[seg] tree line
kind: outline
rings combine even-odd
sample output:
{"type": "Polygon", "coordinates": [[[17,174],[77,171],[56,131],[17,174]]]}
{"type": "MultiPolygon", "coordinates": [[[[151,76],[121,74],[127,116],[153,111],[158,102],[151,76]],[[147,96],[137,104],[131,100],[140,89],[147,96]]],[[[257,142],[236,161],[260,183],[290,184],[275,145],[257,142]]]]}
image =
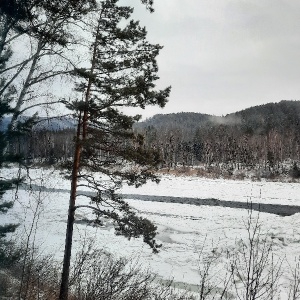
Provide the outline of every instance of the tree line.
{"type": "MultiPolygon", "coordinates": [[[[191,167],[200,165],[208,168],[212,166],[223,168],[229,173],[236,169],[243,170],[259,168],[268,171],[283,173],[289,171],[294,164],[300,162],[300,136],[298,110],[300,106],[298,101],[284,101],[276,104],[271,103],[263,106],[255,107],[224,117],[219,117],[193,113],[184,113],[165,115],[157,115],[148,120],[135,124],[135,129],[140,135],[140,142],[145,149],[155,149],[159,158],[159,168],[191,167]],[[269,113],[272,108],[273,114],[269,113]]],[[[14,148],[25,154],[29,163],[37,163],[56,164],[68,161],[72,155],[74,147],[74,137],[75,129],[69,128],[58,130],[52,130],[45,128],[34,130],[20,142],[16,141],[14,148]]]]}
{"type": "MultiPolygon", "coordinates": [[[[235,113],[235,117],[244,116],[243,119],[237,119],[234,123],[232,116],[224,117],[224,121],[219,117],[190,113],[183,113],[167,115],[158,115],[148,120],[135,124],[135,130],[142,134],[143,146],[148,149],[157,149],[160,155],[160,167],[175,168],[179,166],[192,166],[203,164],[207,167],[214,165],[223,165],[229,169],[238,168],[242,169],[261,166],[267,169],[280,170],[287,161],[300,161],[300,136],[298,116],[294,116],[300,103],[284,101],[278,104],[268,104],[264,106],[249,109],[245,111],[235,113]],[[277,114],[270,116],[262,111],[270,106],[281,107],[290,107],[290,113],[284,115],[284,121],[277,114]]],[[[45,163],[53,164],[59,162],[67,161],[72,155],[74,147],[74,128],[57,129],[53,130],[45,127],[41,129],[32,130],[27,136],[10,145],[17,151],[24,154],[28,162],[45,163]]]]}
{"type": "Polygon", "coordinates": [[[161,153],[161,168],[175,168],[181,166],[191,166],[202,165],[208,168],[214,166],[225,168],[229,171],[235,169],[251,169],[259,167],[274,172],[284,172],[286,165],[300,162],[300,102],[294,101],[283,101],[279,103],[272,103],[247,109],[224,117],[220,117],[191,113],[182,113],[166,115],[158,115],[137,125],[136,130],[143,133],[147,147],[156,149],[161,153]]]}

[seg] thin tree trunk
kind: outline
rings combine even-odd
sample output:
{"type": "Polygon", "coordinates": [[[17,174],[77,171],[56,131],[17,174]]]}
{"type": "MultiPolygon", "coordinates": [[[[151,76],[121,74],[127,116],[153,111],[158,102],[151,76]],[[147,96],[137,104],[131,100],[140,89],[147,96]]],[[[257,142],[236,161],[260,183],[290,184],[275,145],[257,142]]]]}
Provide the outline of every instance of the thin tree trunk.
{"type": "Polygon", "coordinates": [[[24,100],[29,88],[31,85],[30,81],[32,80],[33,74],[36,69],[37,64],[40,57],[40,53],[42,49],[42,46],[40,42],[39,43],[37,47],[37,50],[32,61],[32,63],[29,71],[22,89],[20,94],[17,100],[17,102],[15,106],[15,112],[12,117],[10,124],[10,128],[13,130],[15,129],[17,120],[21,107],[24,102],[24,100]]]}
{"type": "Polygon", "coordinates": [[[76,142],[74,156],[72,174],[71,187],[69,204],[68,215],[67,227],[66,234],[65,247],[63,265],[63,269],[61,279],[60,295],[59,298],[61,300],[67,300],[68,296],[68,287],[70,266],[72,243],[73,229],[75,214],[75,206],[77,187],[77,181],[79,168],[80,164],[81,144],[81,114],[80,114],[78,122],[76,137],[76,142]]]}
{"type": "Polygon", "coordinates": [[[69,205],[67,226],[65,246],[64,257],[59,300],[68,300],[69,279],[70,267],[72,244],[73,233],[73,229],[75,214],[75,209],[78,175],[80,164],[81,155],[82,149],[82,145],[86,138],[87,133],[88,111],[88,104],[90,96],[92,83],[92,79],[95,67],[96,60],[96,56],[98,44],[97,44],[100,27],[100,18],[99,20],[95,40],[93,51],[91,70],[91,77],[89,78],[86,92],[85,97],[85,106],[82,117],[80,112],[77,129],[76,140],[72,172],[71,187],[69,205]]]}

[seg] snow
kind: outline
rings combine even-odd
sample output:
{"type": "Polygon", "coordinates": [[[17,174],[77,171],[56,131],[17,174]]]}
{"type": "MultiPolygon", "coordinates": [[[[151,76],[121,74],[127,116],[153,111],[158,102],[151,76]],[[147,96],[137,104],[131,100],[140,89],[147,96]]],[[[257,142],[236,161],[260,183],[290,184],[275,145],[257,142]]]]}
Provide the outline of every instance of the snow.
{"type": "MultiPolygon", "coordinates": [[[[200,282],[201,261],[214,253],[218,253],[218,258],[214,267],[216,271],[224,274],[230,263],[229,255],[237,249],[241,240],[247,241],[247,232],[246,228],[250,212],[244,209],[237,209],[215,206],[198,206],[186,204],[144,201],[133,199],[126,199],[142,215],[153,221],[158,227],[159,234],[157,238],[163,245],[159,253],[155,254],[139,239],[128,240],[115,235],[113,228],[109,223],[103,227],[95,227],[79,222],[75,223],[74,238],[74,253],[79,249],[85,238],[92,238],[95,246],[102,248],[118,256],[138,257],[140,263],[149,267],[163,279],[174,278],[175,282],[187,284],[192,288],[200,282]]],[[[34,189],[20,189],[17,195],[13,190],[5,195],[6,199],[15,201],[14,208],[6,215],[1,217],[1,223],[16,221],[22,224],[18,229],[16,235],[23,241],[28,238],[35,241],[44,251],[51,253],[55,252],[58,260],[62,259],[64,243],[70,182],[62,177],[59,172],[43,168],[30,170],[30,175],[32,179],[29,183],[34,189]]],[[[207,179],[195,177],[177,177],[164,175],[159,185],[151,182],[137,189],[130,186],[124,186],[121,192],[127,194],[186,197],[205,199],[212,198],[228,201],[258,202],[271,204],[300,205],[300,195],[297,183],[292,183],[239,181],[216,179],[207,179]]],[[[261,224],[260,234],[274,244],[273,251],[276,259],[285,258],[283,264],[283,279],[290,277],[290,270],[299,256],[300,230],[300,214],[284,217],[272,214],[253,212],[252,218],[261,224]]],[[[91,216],[89,211],[82,209],[77,213],[77,221],[91,216]]],[[[8,168],[2,176],[17,171],[8,168]]],[[[282,286],[287,285],[286,281],[282,280],[282,286]]],[[[78,198],[79,204],[84,200],[78,198]]]]}
{"type": "Polygon", "coordinates": [[[163,177],[158,187],[156,183],[150,182],[148,183],[140,189],[135,189],[131,187],[127,187],[123,188],[123,193],[128,193],[167,196],[203,198],[213,198],[228,201],[248,201],[273,204],[300,205],[299,183],[291,183],[269,182],[263,181],[259,182],[234,180],[214,179],[207,179],[196,177],[178,177],[169,175],[163,177]]]}

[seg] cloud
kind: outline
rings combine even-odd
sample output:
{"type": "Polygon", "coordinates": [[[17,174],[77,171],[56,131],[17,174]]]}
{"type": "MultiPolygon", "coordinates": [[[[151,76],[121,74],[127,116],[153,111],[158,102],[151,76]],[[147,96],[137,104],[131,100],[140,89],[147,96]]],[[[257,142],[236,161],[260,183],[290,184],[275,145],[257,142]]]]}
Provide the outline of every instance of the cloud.
{"type": "Polygon", "coordinates": [[[139,19],[147,27],[151,41],[165,45],[158,60],[161,80],[158,85],[162,87],[171,84],[173,88],[169,104],[165,107],[165,112],[188,111],[222,115],[252,106],[270,102],[277,102],[283,99],[300,99],[300,87],[299,83],[300,73],[300,25],[299,21],[300,1],[288,0],[228,0],[224,1],[214,0],[172,0],[154,1],[155,13],[148,14],[138,0],[127,0],[127,3],[136,7],[135,17],[139,19]]]}

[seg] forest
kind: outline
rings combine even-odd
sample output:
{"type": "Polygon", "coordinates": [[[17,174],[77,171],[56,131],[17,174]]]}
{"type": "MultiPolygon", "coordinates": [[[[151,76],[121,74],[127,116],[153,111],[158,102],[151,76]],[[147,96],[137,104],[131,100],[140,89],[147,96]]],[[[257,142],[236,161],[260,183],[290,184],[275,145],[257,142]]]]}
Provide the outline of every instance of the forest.
{"type": "MultiPolygon", "coordinates": [[[[259,170],[259,177],[273,177],[284,174],[296,178],[300,176],[298,165],[300,158],[300,101],[282,101],[253,107],[221,117],[207,114],[185,112],[172,114],[159,114],[142,122],[138,122],[134,126],[135,133],[141,136],[140,142],[144,148],[156,150],[160,156],[159,169],[180,169],[201,166],[203,170],[230,176],[237,170],[259,170]]],[[[44,119],[33,128],[29,135],[18,138],[11,146],[13,151],[23,153],[28,164],[36,163],[53,164],[66,162],[73,155],[75,126],[66,119],[48,120],[44,119]]]]}
{"type": "Polygon", "coordinates": [[[167,115],[158,115],[138,125],[137,129],[144,133],[146,146],[159,149],[163,159],[162,167],[169,168],[175,168],[179,166],[193,166],[201,164],[207,168],[215,166],[224,169],[229,174],[235,169],[250,169],[259,168],[271,175],[281,174],[288,171],[290,167],[297,168],[297,162],[300,158],[299,148],[300,144],[299,123],[300,101],[283,101],[253,107],[221,117],[191,113],[182,113],[167,115]]]}

